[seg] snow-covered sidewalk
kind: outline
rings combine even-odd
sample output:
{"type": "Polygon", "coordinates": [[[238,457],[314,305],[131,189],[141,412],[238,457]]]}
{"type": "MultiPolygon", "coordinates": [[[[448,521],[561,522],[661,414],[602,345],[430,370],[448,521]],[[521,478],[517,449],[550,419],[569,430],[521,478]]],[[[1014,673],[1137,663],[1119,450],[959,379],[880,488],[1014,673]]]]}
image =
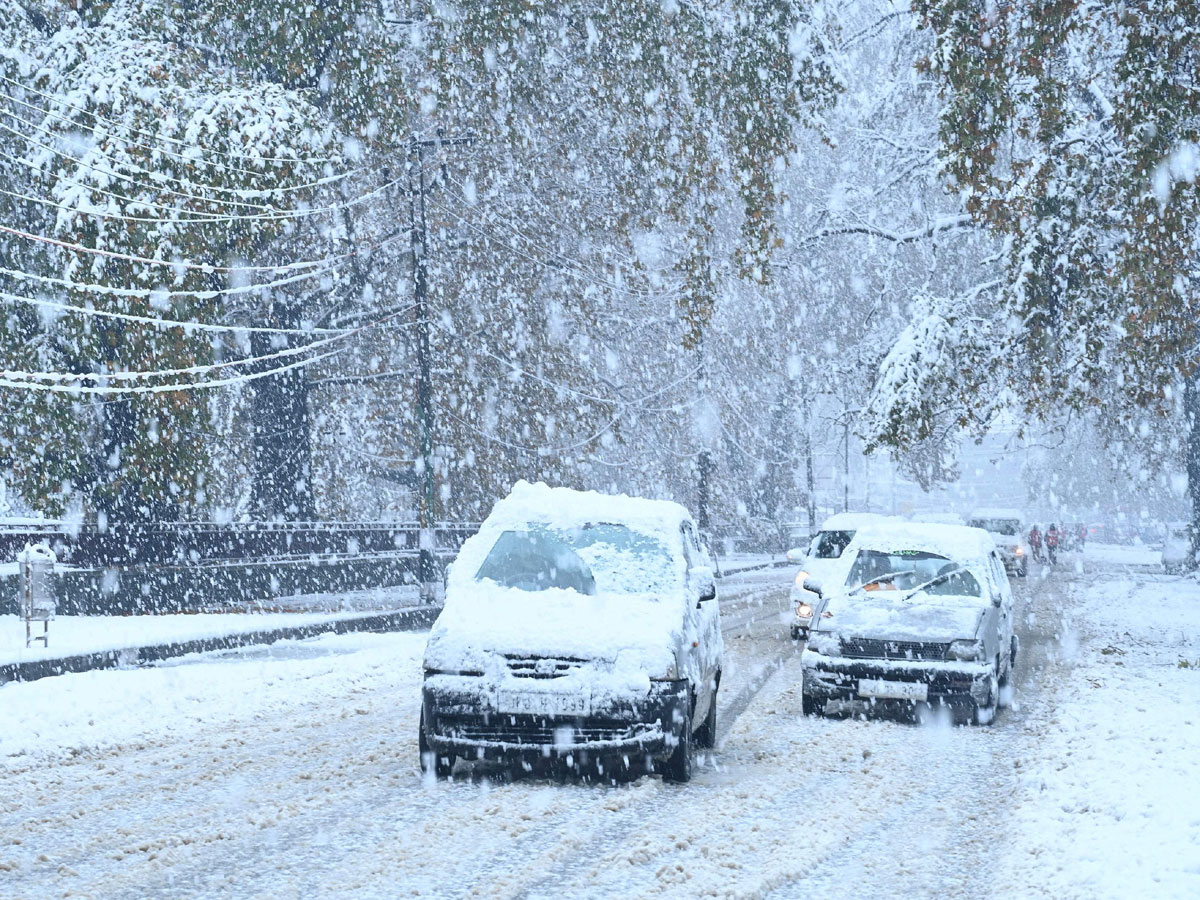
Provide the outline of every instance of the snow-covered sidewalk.
{"type": "Polygon", "coordinates": [[[1021,797],[1015,799],[1011,861],[1015,870],[1036,873],[1027,886],[1029,895],[1053,897],[1124,898],[1129,897],[1200,898],[1200,809],[1194,793],[1200,785],[1200,584],[1193,580],[1143,577],[1105,580],[1093,586],[1075,582],[1075,602],[1064,618],[1059,651],[1063,668],[1057,696],[1027,723],[1041,736],[1011,761],[1022,777],[1021,797]]]}
{"type": "MultiPolygon", "coordinates": [[[[380,611],[405,609],[418,605],[415,587],[281,598],[280,604],[293,612],[257,612],[251,610],[221,613],[114,616],[59,616],[49,623],[49,647],[38,641],[26,649],[24,620],[14,615],[0,615],[0,665],[51,659],[156,645],[175,644],[234,635],[337,622],[378,615],[380,611]]],[[[35,636],[42,633],[41,622],[32,624],[35,636]]]]}

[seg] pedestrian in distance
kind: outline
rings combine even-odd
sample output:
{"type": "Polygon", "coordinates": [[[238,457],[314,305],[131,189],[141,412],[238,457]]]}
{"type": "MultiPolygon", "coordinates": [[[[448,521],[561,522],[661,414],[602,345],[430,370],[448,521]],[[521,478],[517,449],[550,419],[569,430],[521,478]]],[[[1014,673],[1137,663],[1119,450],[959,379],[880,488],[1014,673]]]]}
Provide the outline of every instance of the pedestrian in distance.
{"type": "Polygon", "coordinates": [[[1057,552],[1059,544],[1059,533],[1055,524],[1051,523],[1047,530],[1045,537],[1045,542],[1048,558],[1051,565],[1056,564],[1057,552]]]}
{"type": "Polygon", "coordinates": [[[1042,535],[1036,524],[1032,526],[1029,535],[1029,543],[1032,555],[1035,561],[1039,563],[1043,562],[1042,551],[1042,535]]]}

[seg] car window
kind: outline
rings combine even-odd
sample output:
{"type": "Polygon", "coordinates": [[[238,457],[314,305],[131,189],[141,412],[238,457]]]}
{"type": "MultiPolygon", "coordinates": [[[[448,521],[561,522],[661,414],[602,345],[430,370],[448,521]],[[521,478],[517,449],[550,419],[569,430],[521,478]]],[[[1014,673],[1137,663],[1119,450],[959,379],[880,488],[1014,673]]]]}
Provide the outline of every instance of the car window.
{"type": "Polygon", "coordinates": [[[945,565],[939,573],[952,572],[946,580],[932,586],[927,590],[928,594],[940,596],[958,596],[983,597],[983,589],[979,582],[971,572],[965,569],[960,569],[959,564],[951,562],[945,565]]]}
{"type": "Polygon", "coordinates": [[[884,551],[864,549],[858,552],[852,565],[846,583],[847,588],[854,588],[885,576],[895,576],[885,584],[880,584],[880,589],[908,590],[932,579],[942,572],[947,565],[956,566],[946,557],[924,551],[884,551]]]}
{"type": "Polygon", "coordinates": [[[840,557],[853,538],[855,532],[843,530],[820,531],[813,541],[810,555],[818,559],[835,559],[840,557]]]}
{"type": "Polygon", "coordinates": [[[540,523],[532,523],[524,528],[504,531],[498,538],[475,576],[477,581],[489,580],[503,586],[526,591],[540,591],[552,588],[571,589],[581,594],[612,593],[650,593],[667,590],[675,577],[671,554],[663,543],[655,537],[619,524],[597,523],[569,529],[554,528],[540,523]]]}

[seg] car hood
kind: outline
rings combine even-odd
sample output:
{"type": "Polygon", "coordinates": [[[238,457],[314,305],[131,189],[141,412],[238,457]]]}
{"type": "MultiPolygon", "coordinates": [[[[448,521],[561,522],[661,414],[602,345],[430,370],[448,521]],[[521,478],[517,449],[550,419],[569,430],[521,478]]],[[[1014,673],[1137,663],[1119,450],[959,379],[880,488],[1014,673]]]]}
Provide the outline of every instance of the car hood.
{"type": "Polygon", "coordinates": [[[824,620],[822,630],[843,636],[889,640],[949,642],[958,639],[974,639],[987,608],[984,602],[976,598],[939,597],[934,601],[924,594],[907,601],[878,597],[886,592],[880,591],[867,595],[835,598],[830,605],[831,617],[824,620]]]}
{"type": "Polygon", "coordinates": [[[490,671],[499,656],[556,657],[592,661],[609,671],[617,669],[658,677],[676,662],[676,650],[685,638],[683,631],[689,627],[682,614],[682,601],[643,596],[584,596],[573,591],[556,589],[532,592],[481,585],[480,590],[467,596],[451,597],[432,628],[425,655],[425,668],[443,671],[490,671]]]}

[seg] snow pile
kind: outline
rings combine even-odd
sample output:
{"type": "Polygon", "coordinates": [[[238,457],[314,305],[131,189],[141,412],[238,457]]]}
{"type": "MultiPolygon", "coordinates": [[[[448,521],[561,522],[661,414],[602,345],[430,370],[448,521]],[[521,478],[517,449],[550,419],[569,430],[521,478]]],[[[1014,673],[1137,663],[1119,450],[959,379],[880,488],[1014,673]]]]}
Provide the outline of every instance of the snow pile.
{"type": "Polygon", "coordinates": [[[173,643],[328,622],[375,614],[374,613],[296,614],[291,613],[118,616],[57,616],[50,626],[50,647],[38,645],[25,648],[24,620],[14,615],[0,615],[0,664],[173,643]]]}
{"type": "Polygon", "coordinates": [[[19,767],[32,758],[52,757],[192,734],[219,734],[233,722],[248,723],[295,706],[295,715],[302,715],[304,704],[352,703],[346,696],[362,692],[364,684],[388,689],[394,700],[396,691],[417,692],[420,680],[420,652],[425,635],[417,633],[372,634],[356,633],[238,650],[184,657],[151,667],[70,674],[27,683],[10,683],[0,688],[0,771],[10,765],[19,767]]]}
{"type": "Polygon", "coordinates": [[[1175,580],[1153,583],[1120,580],[1107,582],[1085,594],[1066,627],[1079,633],[1075,662],[1061,695],[1033,726],[1045,735],[1012,763],[1023,776],[1023,796],[1015,802],[1013,866],[1018,871],[1038,870],[1037,891],[1049,897],[1127,898],[1131,897],[1186,898],[1200,897],[1200,810],[1193,791],[1200,782],[1200,588],[1193,582],[1175,580]]]}

